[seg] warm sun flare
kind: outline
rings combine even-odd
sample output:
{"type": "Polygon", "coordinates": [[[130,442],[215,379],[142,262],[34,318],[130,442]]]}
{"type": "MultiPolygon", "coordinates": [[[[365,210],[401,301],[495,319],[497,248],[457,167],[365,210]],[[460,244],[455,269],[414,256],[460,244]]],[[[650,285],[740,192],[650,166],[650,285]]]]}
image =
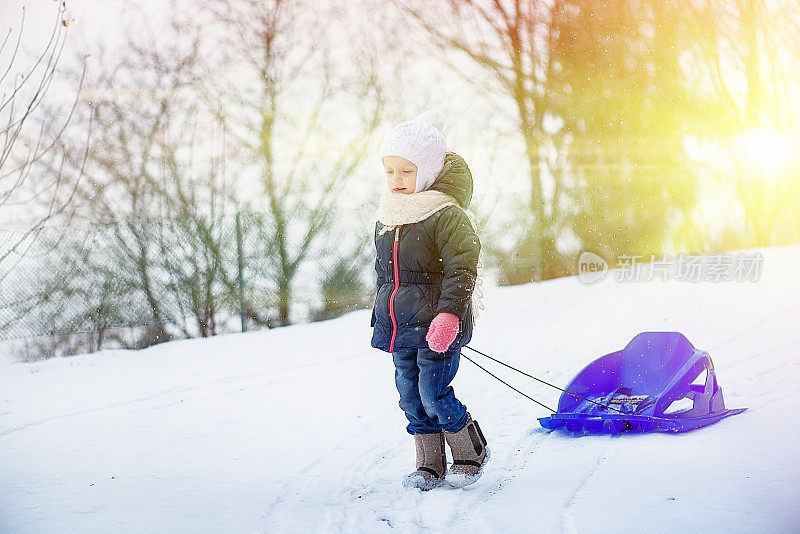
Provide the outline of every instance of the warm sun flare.
{"type": "Polygon", "coordinates": [[[734,139],[733,145],[735,156],[742,166],[742,169],[752,176],[768,179],[777,177],[787,170],[792,161],[793,153],[792,139],[788,136],[769,128],[760,127],[747,130],[734,139]]]}

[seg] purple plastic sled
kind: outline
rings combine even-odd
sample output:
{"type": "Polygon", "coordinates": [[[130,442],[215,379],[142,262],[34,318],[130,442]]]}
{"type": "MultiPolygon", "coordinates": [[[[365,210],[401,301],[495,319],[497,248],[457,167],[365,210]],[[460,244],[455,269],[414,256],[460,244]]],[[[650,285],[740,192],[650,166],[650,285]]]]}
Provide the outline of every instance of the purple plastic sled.
{"type": "Polygon", "coordinates": [[[584,368],[570,383],[560,398],[557,413],[539,420],[543,427],[549,429],[565,428],[570,431],[581,431],[593,433],[646,432],[682,432],[709,425],[729,416],[741,413],[747,409],[726,409],[709,353],[694,348],[685,336],[678,332],[643,332],[634,337],[624,349],[601,357],[584,368]],[[589,399],[605,406],[600,406],[569,393],[589,399]]]}

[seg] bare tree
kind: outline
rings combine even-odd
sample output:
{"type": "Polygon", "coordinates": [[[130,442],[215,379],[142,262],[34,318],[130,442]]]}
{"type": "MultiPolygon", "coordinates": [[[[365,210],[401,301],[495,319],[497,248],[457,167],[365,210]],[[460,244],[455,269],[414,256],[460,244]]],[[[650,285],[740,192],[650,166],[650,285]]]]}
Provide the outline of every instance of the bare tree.
{"type": "MultiPolygon", "coordinates": [[[[59,266],[40,278],[35,294],[18,299],[17,318],[29,322],[37,332],[92,332],[90,351],[109,341],[138,347],[176,337],[205,336],[223,332],[239,310],[259,325],[274,326],[289,323],[291,283],[303,264],[319,254],[340,254],[349,274],[358,271],[363,243],[357,240],[347,243],[331,233],[346,187],[367,149],[369,134],[374,130],[380,108],[379,87],[373,77],[377,51],[364,55],[356,76],[338,75],[332,62],[298,46],[306,34],[301,27],[280,25],[281,40],[289,38],[279,54],[268,44],[264,70],[254,71],[252,61],[235,56],[243,47],[224,50],[231,63],[210,63],[203,46],[217,49],[218,41],[200,39],[200,19],[172,20],[168,30],[129,26],[124,56],[99,50],[76,113],[93,118],[94,138],[81,165],[81,147],[66,137],[55,144],[66,174],[82,173],[83,179],[75,191],[68,234],[58,240],[48,260],[59,266]],[[242,214],[249,285],[243,294],[237,276],[236,240],[232,226],[234,212],[242,214]],[[345,116],[355,134],[350,140],[342,136],[341,120],[326,122],[322,115],[349,99],[368,103],[345,116]],[[225,75],[249,67],[259,91],[255,100],[240,80],[225,75]],[[113,333],[119,325],[150,325],[138,340],[125,340],[113,333]],[[247,188],[246,177],[256,169],[266,205],[247,188]],[[313,104],[308,106],[309,82],[320,82],[313,104]],[[267,84],[262,77],[266,71],[276,78],[267,84]]],[[[51,347],[72,350],[83,341],[55,336],[51,347]]],[[[317,272],[318,282],[329,277],[317,272]]]]}
{"type": "Polygon", "coordinates": [[[464,54],[477,64],[491,72],[503,91],[512,98],[515,107],[518,130],[524,139],[531,183],[529,205],[532,216],[531,234],[536,237],[532,238],[534,279],[540,281],[543,268],[544,242],[546,238],[545,203],[542,185],[542,176],[545,171],[540,163],[540,154],[545,144],[546,133],[543,125],[549,97],[547,81],[551,66],[548,61],[547,48],[548,33],[546,29],[551,8],[548,2],[487,2],[479,0],[457,0],[433,3],[395,0],[395,4],[405,16],[417,21],[433,38],[437,46],[444,50],[455,50],[464,54]]]}
{"type": "Polygon", "coordinates": [[[338,15],[309,2],[238,0],[206,0],[204,4],[218,25],[221,60],[215,63],[229,66],[229,75],[207,76],[208,94],[217,104],[219,117],[241,149],[247,165],[256,169],[264,193],[264,203],[250,202],[256,211],[263,210],[270,222],[268,238],[261,249],[268,262],[263,273],[276,283],[278,315],[274,320],[254,319],[271,327],[289,324],[293,281],[319,239],[337,239],[328,233],[335,209],[345,197],[359,164],[367,153],[370,138],[378,124],[382,106],[381,89],[375,78],[378,59],[378,50],[363,48],[353,51],[344,62],[333,57],[326,28],[334,21],[346,24],[338,15]],[[349,125],[353,134],[347,138],[347,129],[337,125],[349,125]]]}
{"type": "MultiPolygon", "coordinates": [[[[49,173],[39,173],[38,165],[57,156],[54,147],[72,119],[77,101],[76,97],[62,122],[58,124],[50,111],[44,106],[46,97],[54,81],[65,83],[57,73],[67,36],[68,21],[65,1],[60,1],[58,5],[49,39],[41,53],[21,70],[20,63],[26,61],[21,55],[25,17],[24,6],[16,39],[10,28],[0,43],[0,53],[10,53],[9,63],[0,74],[0,206],[7,217],[12,211],[25,216],[21,232],[9,232],[0,244],[0,265],[14,261],[19,262],[27,248],[30,248],[48,221],[65,212],[80,177],[79,173],[68,178],[61,170],[62,162],[56,164],[49,173]]],[[[13,271],[15,265],[4,265],[0,277],[0,283],[13,271]]],[[[86,63],[79,74],[76,95],[81,89],[86,63]]],[[[87,137],[91,131],[86,128],[87,137]]]]}
{"type": "Polygon", "coordinates": [[[69,234],[56,242],[48,260],[56,266],[41,278],[32,298],[20,299],[17,318],[30,318],[46,332],[96,331],[95,348],[103,343],[104,332],[121,325],[150,325],[134,346],[156,343],[175,337],[210,336],[220,332],[219,317],[233,297],[228,286],[230,263],[232,189],[236,187],[225,169],[224,132],[197,94],[199,35],[172,25],[175,34],[159,33],[149,26],[129,28],[124,56],[98,51],[98,68],[92,71],[77,112],[94,118],[94,138],[80,167],[79,147],[66,136],[55,143],[66,174],[80,172],[84,178],[73,193],[69,234]]]}
{"type": "Polygon", "coordinates": [[[507,274],[520,282],[567,274],[574,265],[573,258],[559,250],[558,240],[577,241],[584,246],[595,246],[598,241],[616,236],[618,242],[608,243],[609,252],[616,255],[629,237],[628,248],[658,247],[668,233],[666,222],[675,215],[654,205],[636,209],[642,197],[662,204],[665,197],[681,210],[687,210],[692,198],[681,191],[661,191],[665,176],[681,176],[679,116],[690,117],[698,109],[687,99],[678,67],[679,54],[701,35],[687,30],[696,19],[690,1],[665,2],[658,6],[634,0],[607,2],[582,2],[567,0],[440,0],[436,1],[394,0],[399,15],[418,23],[446,58],[462,58],[490,75],[496,85],[488,89],[483,79],[475,80],[454,60],[448,62],[471,83],[501,95],[513,110],[518,134],[524,142],[530,181],[529,211],[520,220],[527,232],[518,241],[519,268],[513,262],[507,274]],[[647,116],[647,107],[659,100],[677,103],[662,122],[655,121],[656,111],[647,116]],[[594,226],[605,226],[605,231],[592,233],[594,226]],[[677,9],[683,19],[669,14],[677,9]],[[605,188],[608,179],[616,188],[605,188]],[[686,31],[686,38],[674,37],[686,31]],[[679,26],[670,28],[668,20],[679,26]]]}

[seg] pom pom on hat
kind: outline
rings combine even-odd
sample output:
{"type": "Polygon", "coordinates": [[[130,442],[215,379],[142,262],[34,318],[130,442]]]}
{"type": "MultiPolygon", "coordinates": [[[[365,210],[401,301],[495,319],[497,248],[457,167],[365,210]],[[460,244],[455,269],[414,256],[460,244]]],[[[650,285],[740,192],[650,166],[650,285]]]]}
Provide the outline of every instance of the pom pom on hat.
{"type": "Polygon", "coordinates": [[[380,151],[381,159],[386,156],[400,156],[414,163],[417,167],[417,178],[415,192],[423,191],[430,187],[443,167],[445,155],[445,142],[442,132],[444,121],[442,114],[435,110],[428,110],[415,118],[404,122],[394,127],[384,138],[381,144],[380,151]]]}
{"type": "Polygon", "coordinates": [[[428,110],[419,115],[416,119],[421,121],[426,122],[432,125],[441,132],[443,131],[444,123],[444,118],[440,112],[436,110],[428,110]]]}

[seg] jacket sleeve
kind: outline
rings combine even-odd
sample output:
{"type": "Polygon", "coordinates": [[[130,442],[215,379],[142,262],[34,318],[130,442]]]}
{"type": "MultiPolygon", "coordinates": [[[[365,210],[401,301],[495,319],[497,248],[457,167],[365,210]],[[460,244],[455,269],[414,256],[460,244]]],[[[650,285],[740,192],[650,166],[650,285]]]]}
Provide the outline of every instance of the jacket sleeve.
{"type": "Polygon", "coordinates": [[[375,261],[376,292],[375,297],[373,304],[370,326],[373,327],[376,321],[375,313],[375,309],[377,298],[377,293],[380,288],[380,275],[381,271],[377,247],[378,227],[377,222],[374,232],[374,240],[376,256],[375,261]]]}
{"type": "Polygon", "coordinates": [[[465,213],[459,207],[449,207],[442,211],[435,224],[433,236],[441,258],[443,271],[442,289],[435,313],[448,312],[463,320],[472,296],[477,275],[477,266],[481,245],[478,237],[465,213]]]}
{"type": "Polygon", "coordinates": [[[381,270],[379,260],[378,249],[377,245],[378,231],[378,224],[377,222],[374,231],[374,244],[376,256],[375,259],[375,265],[376,287],[376,295],[378,290],[380,287],[380,278],[381,270]]]}

